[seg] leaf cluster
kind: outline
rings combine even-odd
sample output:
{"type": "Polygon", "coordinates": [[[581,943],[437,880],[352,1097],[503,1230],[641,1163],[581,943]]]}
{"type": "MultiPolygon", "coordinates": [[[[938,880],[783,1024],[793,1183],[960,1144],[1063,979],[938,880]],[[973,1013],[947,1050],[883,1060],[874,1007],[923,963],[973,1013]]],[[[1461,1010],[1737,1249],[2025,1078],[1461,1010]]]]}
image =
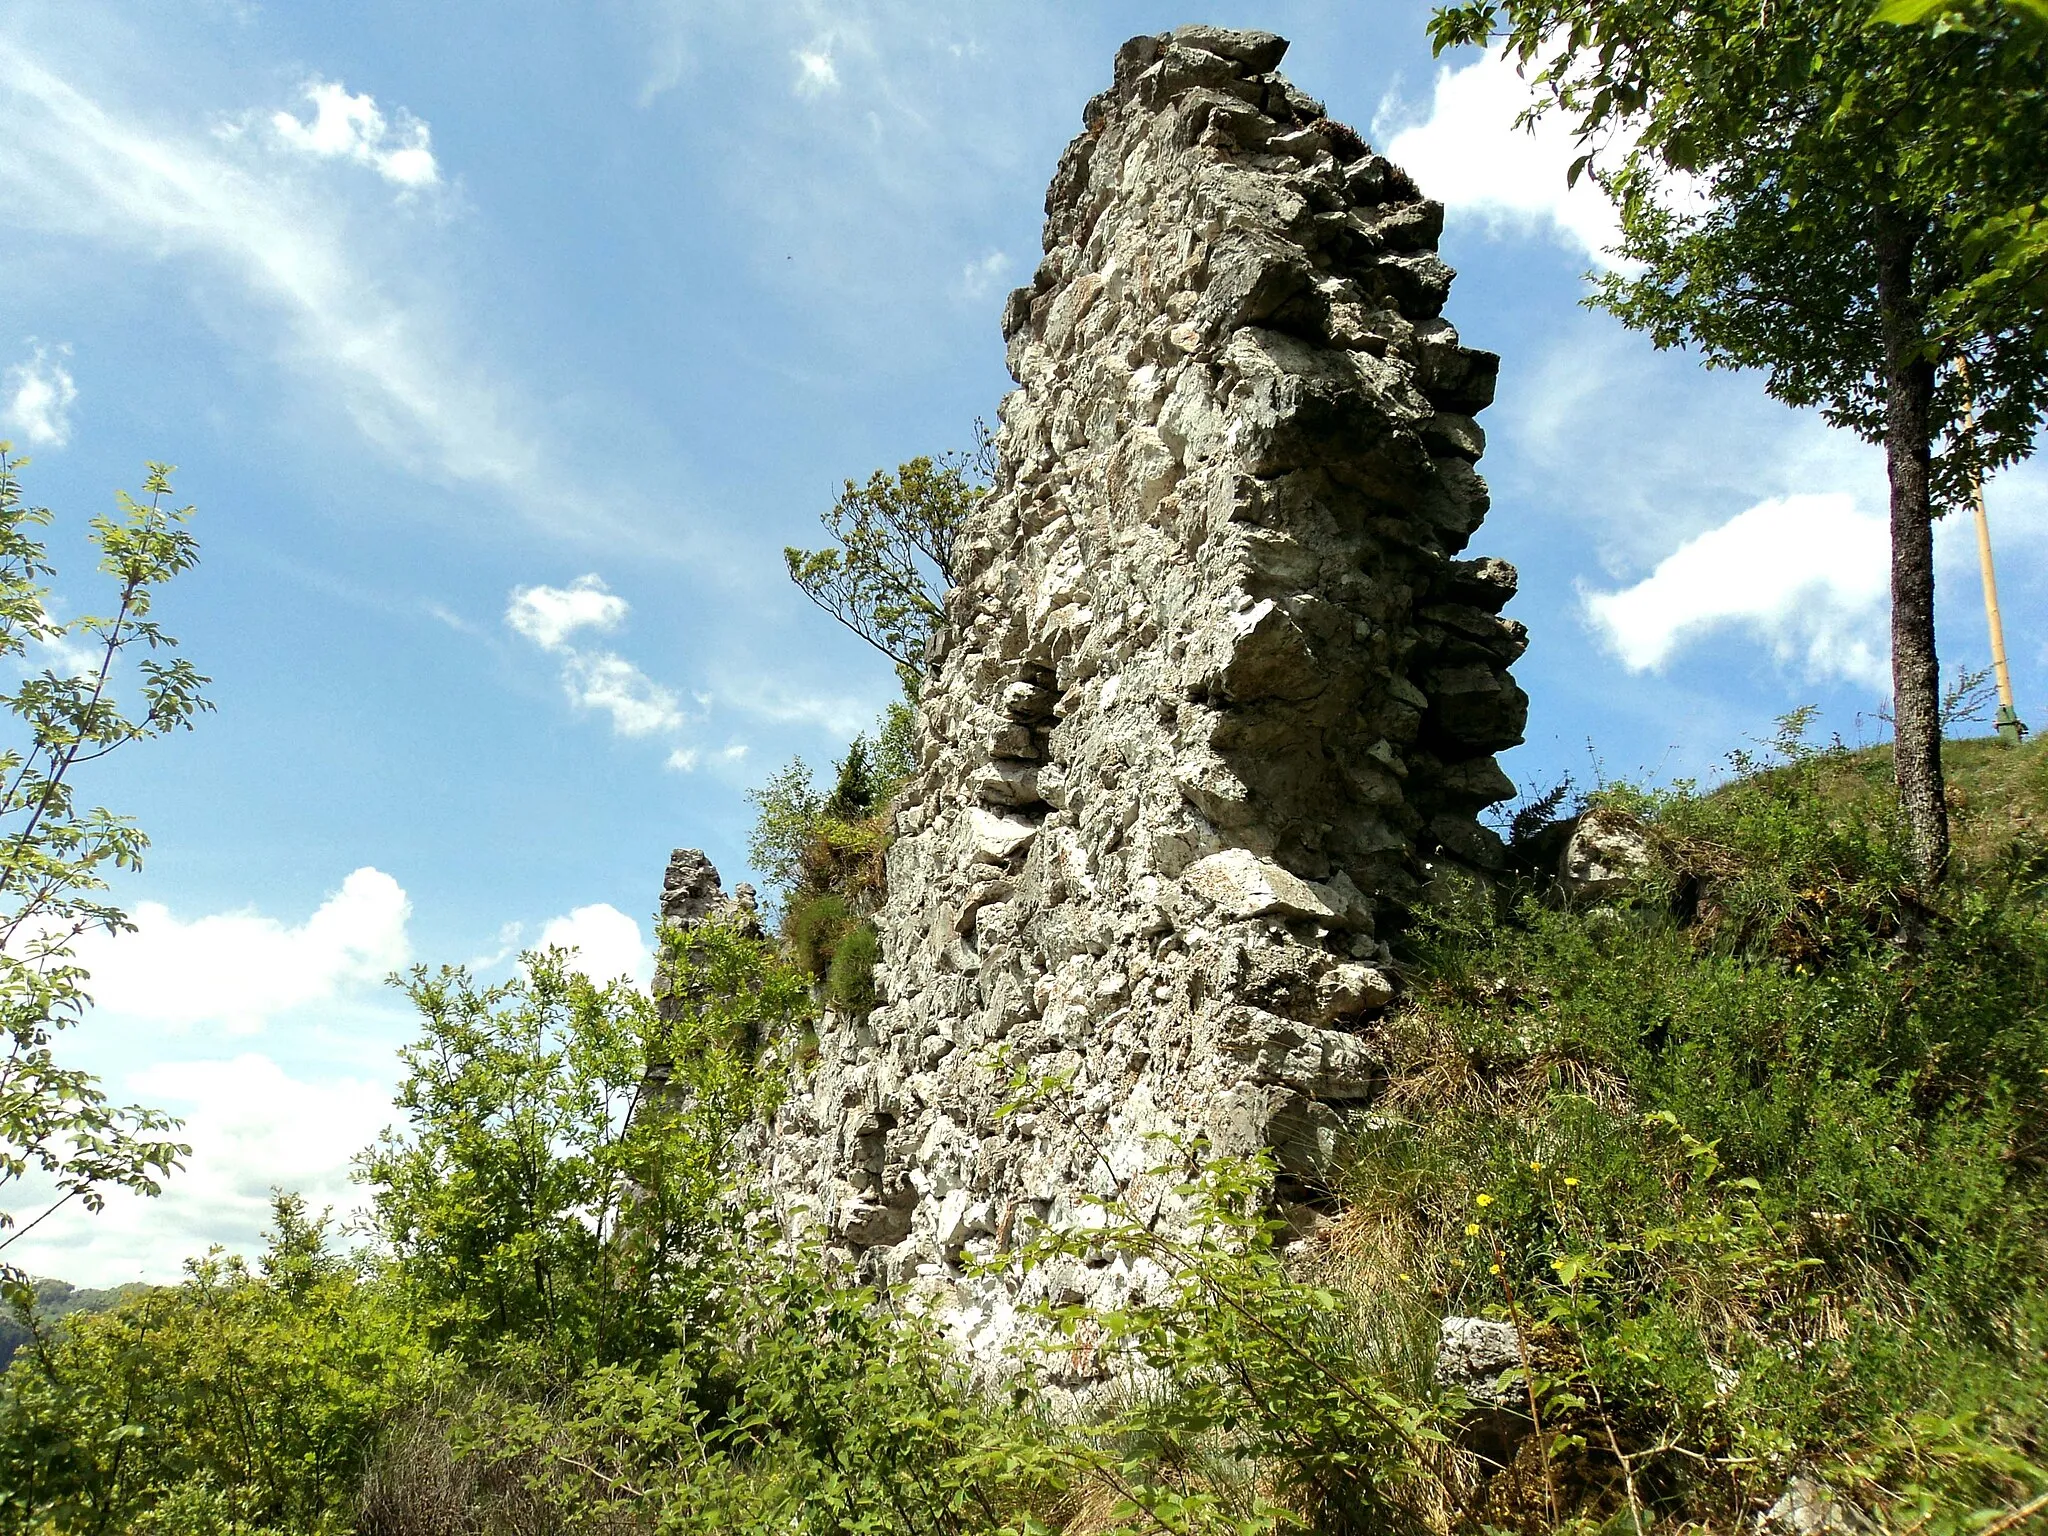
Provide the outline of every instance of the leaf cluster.
{"type": "Polygon", "coordinates": [[[1677,8],[1629,0],[1476,0],[1437,11],[1431,29],[1437,48],[1496,41],[1527,70],[1535,98],[1524,121],[1556,111],[1569,119],[1582,151],[1571,177],[1590,171],[1620,208],[1619,267],[1599,280],[1595,301],[1663,346],[1696,345],[1708,366],[1762,368],[1771,394],[1875,441],[1883,435],[1890,370],[1877,274],[1887,250],[1906,253],[1911,282],[1899,315],[1926,366],[1967,363],[1968,378],[1942,367],[1930,427],[1946,442],[1933,467],[1936,504],[1960,505],[1971,478],[2028,454],[2048,391],[2040,209],[2048,183],[2048,32],[2022,7],[1981,0],[1939,5],[1945,25],[1883,25],[1857,0],[1727,1],[1677,8]],[[1965,426],[1973,390],[1977,421],[1965,426]]]}
{"type": "Polygon", "coordinates": [[[785,549],[785,562],[791,578],[814,603],[895,662],[909,692],[924,670],[932,637],[944,621],[944,596],[956,582],[955,545],[970,514],[987,491],[975,481],[978,460],[957,454],[916,457],[892,473],[877,469],[864,484],[847,480],[838,499],[822,520],[833,542],[821,550],[785,549]]]}
{"type": "MultiPolygon", "coordinates": [[[[91,1075],[61,1064],[54,1037],[81,1017],[89,1003],[86,973],[75,963],[73,946],[86,932],[120,932],[128,920],[106,897],[111,872],[138,869],[148,840],[129,818],[77,801],[78,774],[126,747],[188,727],[211,706],[202,695],[205,682],[152,615],[159,589],[197,563],[197,545],[186,524],[192,509],[171,506],[170,466],[149,464],[141,502],[120,491],[116,515],[92,518],[89,534],[113,593],[110,611],[58,620],[46,580],[55,574],[39,531],[53,521],[51,511],[25,502],[11,445],[0,441],[0,662],[49,661],[0,695],[0,938],[0,1191],[34,1173],[54,1192],[54,1202],[28,1225],[73,1200],[97,1210],[108,1187],[153,1195],[187,1149],[173,1139],[177,1122],[150,1109],[115,1104],[91,1075]]],[[[0,1208],[0,1254],[27,1228],[0,1208]]],[[[0,1279],[13,1275],[0,1258],[0,1279]]]]}
{"type": "Polygon", "coordinates": [[[361,1159],[359,1173],[372,1192],[372,1234],[434,1344],[471,1364],[559,1379],[587,1366],[660,1354],[697,1328],[748,1221],[744,1203],[734,1198],[743,1134],[771,1104],[771,1074],[756,1060],[763,1046],[787,1036],[810,1007],[804,982],[762,942],[713,924],[665,934],[659,998],[618,983],[600,987],[572,972],[560,950],[528,955],[514,980],[483,987],[461,969],[416,970],[406,984],[425,1034],[400,1054],[406,1070],[395,1102],[406,1118],[361,1159]]]}
{"type": "Polygon", "coordinates": [[[325,1218],[311,1218],[297,1196],[278,1195],[273,1203],[273,1239],[257,1270],[217,1250],[189,1262],[184,1283],[149,1291],[108,1312],[74,1314],[55,1330],[41,1324],[0,1385],[0,1531],[161,1533],[165,1536],[254,1536],[260,1532],[345,1532],[366,1452],[389,1417],[433,1377],[425,1342],[351,1264],[328,1251],[325,1218]]]}

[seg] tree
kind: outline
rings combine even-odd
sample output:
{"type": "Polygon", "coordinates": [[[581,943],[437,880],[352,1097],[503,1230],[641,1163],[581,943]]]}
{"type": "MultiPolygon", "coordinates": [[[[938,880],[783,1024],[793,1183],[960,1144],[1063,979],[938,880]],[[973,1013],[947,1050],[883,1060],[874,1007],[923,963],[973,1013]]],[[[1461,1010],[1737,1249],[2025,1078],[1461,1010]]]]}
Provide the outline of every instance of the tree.
{"type": "MultiPolygon", "coordinates": [[[[149,1109],[112,1104],[96,1078],[58,1063],[52,1041],[88,1007],[87,974],[74,960],[74,944],[88,931],[119,932],[133,925],[105,896],[109,871],[139,868],[147,839],[131,820],[103,808],[82,808],[73,796],[79,771],[135,743],[191,726],[207,704],[201,677],[150,615],[160,586],[197,563],[197,545],[185,525],[193,509],[171,507],[170,465],[148,464],[142,503],[119,491],[117,515],[93,518],[90,535],[114,588],[113,612],[61,621],[52,615],[44,579],[55,573],[36,530],[52,522],[51,512],[23,502],[11,444],[0,440],[0,659],[55,660],[0,694],[0,718],[13,733],[0,747],[0,1160],[0,1191],[36,1172],[54,1185],[55,1200],[24,1225],[0,1209],[0,1253],[38,1222],[73,1199],[94,1210],[113,1186],[153,1195],[187,1148],[171,1139],[177,1122],[149,1109]],[[119,695],[132,689],[137,710],[132,716],[119,695]]],[[[20,1275],[0,1260],[0,1281],[19,1281],[20,1275]]]]}
{"type": "Polygon", "coordinates": [[[982,448],[973,458],[952,453],[935,458],[921,456],[899,466],[895,475],[877,469],[863,486],[848,479],[834,507],[821,518],[835,542],[825,550],[784,549],[789,575],[814,603],[895,662],[908,694],[914,697],[932,635],[944,620],[943,595],[955,582],[954,543],[968,515],[987,492],[971,478],[977,470],[986,473],[988,454],[985,435],[982,448]]]}
{"type": "Polygon", "coordinates": [[[1589,170],[1620,208],[1624,269],[1601,280],[1594,301],[1663,347],[1697,345],[1708,366],[1764,369],[1770,394],[1884,446],[1890,484],[1894,771],[1922,882],[1939,880],[1948,856],[1934,622],[1932,518],[1960,501],[1969,477],[2028,455],[2048,389],[2048,327],[2025,261],[1985,232],[2048,194],[2048,30],[1989,0],[1952,0],[1968,24],[1912,30],[1876,24],[1855,0],[1706,0],[1680,7],[1630,0],[1473,0],[1434,14],[1435,47],[1497,41],[1534,74],[1528,121],[1552,109],[1571,117],[1582,151],[1571,177],[1589,170]],[[1965,360],[1978,400],[1977,432],[1963,430],[1965,392],[1950,363],[1965,360]]]}
{"type": "Polygon", "coordinates": [[[400,1053],[406,1072],[395,1103],[408,1119],[359,1159],[359,1175],[373,1189],[374,1229],[434,1342],[471,1364],[534,1369],[547,1381],[595,1364],[657,1357],[702,1322],[749,1213],[732,1195],[741,1165],[740,1131],[773,1101],[773,1074],[759,1068],[760,1049],[790,1033],[811,1008],[806,983],[767,943],[711,921],[662,933],[665,1009],[645,992],[620,983],[599,987],[571,971],[562,950],[524,955],[521,974],[498,986],[480,986],[462,968],[416,969],[403,984],[422,1018],[423,1035],[400,1053]]]}

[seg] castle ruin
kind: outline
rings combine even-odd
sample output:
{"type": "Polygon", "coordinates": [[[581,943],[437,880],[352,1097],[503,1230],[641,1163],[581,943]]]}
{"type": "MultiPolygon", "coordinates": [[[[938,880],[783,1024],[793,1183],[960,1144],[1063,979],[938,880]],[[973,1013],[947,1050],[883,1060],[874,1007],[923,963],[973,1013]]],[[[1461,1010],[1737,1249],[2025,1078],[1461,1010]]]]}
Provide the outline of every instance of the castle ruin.
{"type": "Polygon", "coordinates": [[[1189,27],[1129,41],[1060,161],[1047,197],[1043,263],[1002,315],[1015,390],[1002,402],[998,477],[955,546],[957,578],[920,703],[921,769],[897,803],[873,1013],[826,1017],[761,1148],[762,1178],[781,1218],[878,1282],[941,1294],[970,1351],[1000,1349],[1023,1300],[1113,1304],[1144,1284],[1143,1265],[1115,1255],[1025,1277],[999,1263],[1024,1217],[1058,1225],[1089,1220],[1084,1194],[1116,1194],[1151,1221],[1175,1220],[1174,1178],[1149,1172],[1186,1137],[1226,1151],[1274,1150],[1283,1198],[1312,1199],[1379,1075],[1369,1022],[1395,995],[1382,928],[1440,860],[1489,867],[1501,846],[1476,813],[1513,792],[1492,754],[1520,741],[1527,701],[1506,671],[1526,645],[1522,626],[1500,616],[1516,577],[1500,560],[1461,558],[1489,503],[1475,466],[1499,360],[1464,346],[1442,313],[1453,274],[1435,253],[1443,208],[1275,71],[1287,43],[1268,33],[1189,27]],[[1003,1113],[1018,1073],[1061,1085],[1046,1101],[1003,1113]]]}

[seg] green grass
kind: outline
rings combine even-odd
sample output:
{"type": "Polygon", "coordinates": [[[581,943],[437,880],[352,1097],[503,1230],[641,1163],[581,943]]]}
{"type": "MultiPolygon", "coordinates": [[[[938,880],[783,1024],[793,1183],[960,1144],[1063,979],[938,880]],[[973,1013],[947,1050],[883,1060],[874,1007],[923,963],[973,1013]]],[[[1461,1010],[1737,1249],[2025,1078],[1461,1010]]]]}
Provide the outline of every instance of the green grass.
{"type": "Polygon", "coordinates": [[[2048,1003],[2048,751],[1961,740],[1948,748],[1957,858],[1940,892],[1915,890],[1893,809],[1887,751],[1803,751],[1707,792],[1608,790],[1597,801],[1640,818],[1657,856],[1631,899],[1574,911],[1540,890],[1467,891],[1426,913],[1409,939],[1410,1004],[1389,1024],[1390,1087],[1344,1185],[1351,1225],[1374,1234],[1375,1253],[1350,1263],[1370,1306],[1396,1303],[1386,1251],[1439,1312],[1512,1316],[1533,1338],[1539,1397],[1555,1396],[1546,1476],[1496,1479],[1502,1520],[1653,1518],[1730,1529],[1770,1503],[1795,1471],[1822,1476],[1876,1515],[1905,1509],[1931,1529],[1978,1507],[1995,1510],[2048,1483],[2048,1003]]]}

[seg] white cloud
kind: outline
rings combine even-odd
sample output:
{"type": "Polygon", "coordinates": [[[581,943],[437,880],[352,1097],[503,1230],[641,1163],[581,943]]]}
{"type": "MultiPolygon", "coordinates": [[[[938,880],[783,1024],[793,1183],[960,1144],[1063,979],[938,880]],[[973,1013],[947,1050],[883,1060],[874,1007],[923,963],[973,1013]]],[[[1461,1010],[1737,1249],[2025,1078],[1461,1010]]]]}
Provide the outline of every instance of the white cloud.
{"type": "MultiPolygon", "coordinates": [[[[616,522],[608,504],[543,471],[548,446],[523,417],[531,413],[484,364],[460,362],[475,351],[447,333],[434,302],[392,298],[418,260],[407,222],[351,220],[347,196],[324,178],[293,177],[253,137],[187,134],[147,122],[129,101],[105,107],[7,39],[0,39],[0,191],[12,220],[153,260],[183,259],[226,272],[287,323],[283,360],[331,387],[364,435],[416,472],[490,486],[554,528],[570,517],[589,525],[616,522]]],[[[386,168],[400,178],[423,175],[420,161],[399,159],[386,168]]],[[[325,142],[318,114],[299,130],[312,142],[325,142]]],[[[386,156],[425,146],[386,143],[386,156]]]]}
{"type": "Polygon", "coordinates": [[[123,1015],[151,1029],[185,1030],[205,1024],[232,1036],[260,1031],[274,1016],[313,1003],[331,1001],[353,988],[376,986],[411,958],[407,930],[411,906],[405,892],[391,876],[368,866],[358,869],[302,924],[292,926],[249,910],[181,920],[160,902],[139,902],[132,914],[135,931],[115,935],[89,934],[77,944],[78,960],[92,973],[88,988],[99,1011],[123,1015]]]}
{"type": "Polygon", "coordinates": [[[613,652],[571,652],[563,660],[563,682],[570,699],[580,707],[610,712],[615,732],[631,737],[676,730],[689,723],[674,693],[653,681],[635,665],[613,652]]]}
{"type": "MultiPolygon", "coordinates": [[[[705,760],[703,752],[697,747],[677,748],[667,758],[665,766],[671,770],[686,773],[694,771],[705,760]]],[[[749,752],[748,743],[734,741],[712,753],[710,759],[711,763],[734,767],[744,761],[749,752]]]]}
{"type": "Polygon", "coordinates": [[[1884,516],[1860,511],[1847,493],[1788,495],[1759,502],[1721,526],[1690,539],[1658,564],[1649,577],[1621,591],[1587,594],[1583,601],[1589,620],[1632,672],[1659,669],[1685,644],[1722,628],[1739,627],[1767,644],[1780,662],[1799,666],[1809,677],[1841,677],[1883,690],[1889,679],[1884,626],[1888,594],[1888,528],[1884,516]]]}
{"type": "Polygon", "coordinates": [[[821,43],[794,52],[800,70],[792,91],[800,97],[815,97],[838,88],[840,83],[834,62],[828,46],[821,43]]]}
{"type": "Polygon", "coordinates": [[[598,982],[626,977],[643,986],[651,982],[653,974],[653,954],[637,921],[606,903],[583,906],[548,921],[535,948],[562,947],[576,952],[577,968],[598,982]]]}
{"type": "Polygon", "coordinates": [[[1547,232],[1606,266],[1614,263],[1604,254],[1619,238],[1615,208],[1588,176],[1567,188],[1567,170],[1581,152],[1563,116],[1551,113],[1537,122],[1533,132],[1515,127],[1515,119],[1531,100],[1530,86],[1507,57],[1490,53],[1470,65],[1438,71],[1428,120],[1393,132],[1383,110],[1374,135],[1386,140],[1385,153],[1410,173],[1424,193],[1458,212],[1478,215],[1495,228],[1525,233],[1547,232]]]}
{"type": "Polygon", "coordinates": [[[593,573],[575,579],[566,587],[534,586],[517,588],[511,593],[504,622],[549,652],[563,649],[568,636],[580,629],[615,630],[630,610],[625,600],[609,592],[601,578],[593,573]]]}
{"type": "Polygon", "coordinates": [[[322,158],[342,158],[374,168],[379,175],[409,191],[433,185],[439,181],[438,169],[430,148],[429,126],[401,110],[393,126],[369,94],[350,95],[341,83],[314,79],[307,82],[301,93],[315,107],[312,121],[304,122],[290,112],[276,112],[270,122],[280,141],[292,150],[322,158]]]}
{"type": "Polygon", "coordinates": [[[843,739],[871,726],[881,709],[880,703],[845,694],[824,695],[792,692],[784,682],[774,677],[761,677],[723,685],[718,692],[719,701],[754,717],[780,724],[806,724],[843,739]]]}
{"type": "Polygon", "coordinates": [[[267,1056],[251,1053],[224,1060],[160,1062],[126,1075],[120,1091],[182,1117],[181,1138],[193,1152],[153,1201],[116,1192],[97,1216],[70,1205],[10,1247],[6,1258],[33,1272],[92,1286],[142,1279],[159,1283],[177,1279],[181,1261],[216,1242],[254,1257],[269,1221],[272,1186],[302,1193],[315,1212],[329,1206],[344,1220],[362,1205],[365,1193],[349,1181],[350,1160],[393,1120],[390,1083],[348,1076],[309,1081],[292,1075],[267,1056]]]}
{"type": "MultiPolygon", "coordinates": [[[[63,363],[38,344],[30,358],[8,369],[0,386],[0,428],[11,428],[33,447],[61,447],[69,441],[71,427],[69,412],[77,397],[75,381],[63,363]]],[[[58,354],[68,353],[69,348],[59,347],[58,354]]]]}
{"type": "Polygon", "coordinates": [[[566,694],[577,707],[609,712],[617,734],[634,737],[678,730],[689,722],[675,693],[650,679],[639,667],[613,651],[580,649],[568,643],[580,629],[615,630],[630,610],[625,600],[610,592],[595,573],[577,578],[566,587],[533,586],[514,589],[505,614],[505,624],[561,659],[561,675],[566,694]]]}
{"type": "Polygon", "coordinates": [[[991,250],[977,260],[969,262],[962,270],[961,289],[963,296],[972,301],[987,297],[998,289],[1010,267],[1010,258],[1003,251],[991,250]]]}

